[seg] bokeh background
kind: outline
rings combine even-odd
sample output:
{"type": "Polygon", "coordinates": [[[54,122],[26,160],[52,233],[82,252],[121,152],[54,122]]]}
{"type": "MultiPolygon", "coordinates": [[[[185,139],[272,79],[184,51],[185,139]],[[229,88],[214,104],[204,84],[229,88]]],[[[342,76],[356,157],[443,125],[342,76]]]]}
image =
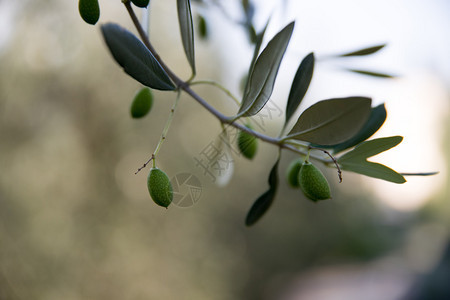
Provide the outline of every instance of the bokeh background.
{"type": "MultiPolygon", "coordinates": [[[[194,161],[220,133],[220,124],[200,106],[187,96],[182,97],[168,137],[158,158],[158,165],[172,177],[186,172],[199,178],[202,190],[199,201],[186,209],[174,206],[166,210],[155,205],[149,197],[146,185],[147,170],[134,174],[153,152],[175,97],[173,93],[154,92],[155,100],[151,114],[143,120],[132,120],[129,115],[131,99],[140,86],[122,72],[112,59],[103,42],[99,27],[85,24],[78,15],[77,1],[37,0],[8,1],[0,0],[0,265],[0,299],[272,299],[296,300],[315,299],[448,299],[450,274],[448,246],[450,213],[448,168],[449,162],[450,6],[447,1],[331,1],[256,1],[255,26],[259,31],[271,15],[267,36],[274,35],[286,22],[296,19],[296,28],[280,72],[272,99],[274,105],[284,107],[292,78],[301,59],[312,50],[318,59],[312,84],[301,109],[321,99],[355,95],[372,96],[375,104],[386,102],[388,120],[377,136],[401,135],[406,138],[401,145],[374,158],[401,172],[440,171],[433,177],[408,177],[408,183],[397,185],[344,172],[344,183],[337,184],[336,173],[325,170],[332,185],[334,199],[317,204],[311,203],[281,180],[280,189],[273,207],[259,223],[250,228],[245,227],[244,218],[253,201],[266,189],[267,175],[274,162],[277,150],[261,143],[257,157],[251,162],[237,156],[227,172],[232,175],[227,185],[217,185],[194,161]],[[378,54],[365,58],[329,60],[328,56],[381,43],[389,45],[378,54]],[[343,71],[348,66],[399,75],[394,80],[376,79],[343,71]]],[[[208,40],[197,40],[198,78],[218,80],[239,96],[239,85],[253,53],[246,33],[235,21],[243,18],[237,1],[208,1],[217,3],[207,6],[196,3],[193,10],[207,19],[209,32],[208,40]]],[[[151,5],[150,36],[156,48],[171,67],[185,79],[190,76],[179,37],[175,1],[153,1],[151,5]]],[[[123,5],[118,1],[101,1],[101,23],[114,21],[134,31],[123,5]]],[[[212,87],[198,86],[196,90],[225,113],[231,115],[238,109],[222,92],[212,87]]],[[[275,113],[265,119],[261,130],[276,135],[284,120],[275,113]]],[[[284,153],[280,173],[295,156],[290,153],[284,153]]]]}

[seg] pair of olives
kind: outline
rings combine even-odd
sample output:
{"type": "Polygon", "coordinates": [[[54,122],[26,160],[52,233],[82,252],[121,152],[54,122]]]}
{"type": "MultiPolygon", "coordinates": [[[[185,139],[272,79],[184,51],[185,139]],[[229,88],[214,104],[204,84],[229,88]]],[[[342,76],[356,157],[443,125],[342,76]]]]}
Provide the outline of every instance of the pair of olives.
{"type": "Polygon", "coordinates": [[[329,185],[327,180],[321,171],[315,166],[308,161],[303,161],[302,159],[298,159],[291,163],[287,170],[287,180],[290,186],[294,188],[300,188],[303,192],[306,197],[311,200],[315,202],[321,200],[331,199],[331,193],[329,185]]]}

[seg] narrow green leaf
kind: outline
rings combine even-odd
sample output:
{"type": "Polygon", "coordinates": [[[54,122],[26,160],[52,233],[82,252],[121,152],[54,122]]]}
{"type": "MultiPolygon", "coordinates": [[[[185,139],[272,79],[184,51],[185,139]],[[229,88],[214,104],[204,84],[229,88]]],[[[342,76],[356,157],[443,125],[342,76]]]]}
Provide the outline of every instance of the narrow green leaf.
{"type": "Polygon", "coordinates": [[[248,213],[245,222],[248,227],[256,223],[267,211],[270,207],[275,197],[278,184],[278,166],[280,158],[278,159],[272,168],[271,172],[270,172],[268,181],[269,185],[269,189],[258,198],[254,203],[248,213]]]}
{"type": "Polygon", "coordinates": [[[288,122],[297,109],[304,97],[307,91],[309,86],[312,79],[314,67],[315,58],[313,53],[310,53],[303,59],[297,71],[293,80],[286,108],[285,127],[288,122]]]}
{"type": "Polygon", "coordinates": [[[395,183],[403,183],[407,180],[400,174],[388,167],[381,164],[367,161],[358,161],[360,162],[346,163],[342,164],[341,167],[342,169],[354,172],[363,175],[395,183]]]}
{"type": "Polygon", "coordinates": [[[399,173],[403,176],[431,176],[436,175],[440,172],[436,171],[433,171],[435,172],[426,172],[410,173],[399,173]]]}
{"type": "Polygon", "coordinates": [[[383,103],[371,109],[370,117],[361,129],[356,135],[349,139],[344,142],[337,144],[329,146],[323,145],[319,145],[315,144],[314,146],[332,149],[333,153],[337,153],[350,148],[368,139],[382,126],[385,121],[387,113],[383,103]]]}
{"type": "Polygon", "coordinates": [[[367,121],[371,111],[371,99],[364,97],[349,97],[347,98],[337,98],[325,100],[318,102],[307,109],[301,114],[293,128],[285,138],[289,138],[322,145],[333,145],[344,141],[352,137],[359,132],[362,127],[367,121]]]}
{"type": "Polygon", "coordinates": [[[247,215],[246,218],[245,222],[247,226],[250,226],[254,224],[265,214],[272,204],[275,197],[275,190],[271,188],[264,193],[255,201],[247,215]]]}
{"type": "Polygon", "coordinates": [[[351,151],[346,153],[338,159],[338,163],[345,163],[349,162],[365,160],[368,158],[390,149],[398,145],[404,138],[400,136],[393,136],[391,137],[380,138],[364,142],[358,145],[351,151]]]}
{"type": "Polygon", "coordinates": [[[193,25],[191,9],[190,0],[177,0],[178,17],[183,46],[184,50],[194,75],[196,72],[195,63],[194,40],[193,25]]]}
{"type": "Polygon", "coordinates": [[[269,21],[268,21],[262,31],[257,35],[256,40],[254,51],[251,63],[250,64],[248,74],[247,74],[243,93],[244,95],[248,93],[249,87],[249,78],[250,74],[252,74],[256,61],[258,57],[265,33],[269,23],[269,21]]]}
{"type": "Polygon", "coordinates": [[[402,183],[406,182],[405,178],[400,174],[393,170],[381,164],[367,161],[368,158],[392,148],[399,144],[404,139],[400,136],[395,136],[391,137],[381,138],[364,142],[358,145],[351,151],[345,154],[337,160],[342,169],[368,176],[396,183],[402,183]]]}
{"type": "Polygon", "coordinates": [[[96,24],[100,16],[100,9],[99,5],[98,0],[79,0],[79,4],[78,6],[80,15],[85,22],[89,24],[94,25],[96,24]]]}
{"type": "Polygon", "coordinates": [[[257,35],[256,30],[252,24],[250,24],[246,25],[246,26],[249,39],[252,44],[256,44],[258,40],[258,36],[257,35]]]}
{"type": "Polygon", "coordinates": [[[347,53],[339,55],[340,57],[359,56],[369,55],[377,52],[386,46],[386,44],[383,44],[375,46],[366,48],[360,50],[354,51],[347,53]]]}
{"type": "Polygon", "coordinates": [[[395,78],[395,76],[393,75],[377,72],[364,70],[352,69],[347,69],[347,71],[348,71],[364,75],[381,78],[395,78]]]}
{"type": "Polygon", "coordinates": [[[174,90],[175,87],[166,73],[151,53],[139,39],[135,35],[118,25],[112,23],[108,23],[101,26],[101,30],[106,43],[111,53],[118,64],[123,68],[126,73],[142,84],[149,87],[160,90],[174,90]]]}
{"type": "Polygon", "coordinates": [[[238,116],[251,116],[256,114],[262,109],[269,99],[272,93],[278,70],[287,47],[294,27],[294,22],[291,22],[273,38],[259,56],[255,63],[254,67],[250,74],[248,87],[242,101],[238,116]]]}
{"type": "Polygon", "coordinates": [[[268,183],[271,189],[276,189],[278,185],[278,167],[280,159],[280,157],[279,156],[276,162],[272,168],[270,174],[269,173],[268,183]]]}

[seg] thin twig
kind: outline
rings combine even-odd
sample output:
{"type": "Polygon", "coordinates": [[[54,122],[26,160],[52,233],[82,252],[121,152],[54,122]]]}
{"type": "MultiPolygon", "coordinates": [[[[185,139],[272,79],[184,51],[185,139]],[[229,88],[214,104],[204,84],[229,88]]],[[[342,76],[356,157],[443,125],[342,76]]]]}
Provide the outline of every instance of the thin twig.
{"type": "Polygon", "coordinates": [[[318,150],[323,152],[330,157],[333,162],[335,165],[336,166],[339,180],[339,183],[343,182],[342,181],[342,172],[338,164],[336,159],[334,157],[330,152],[324,149],[311,146],[310,146],[307,148],[318,150]]]}
{"type": "Polygon", "coordinates": [[[154,159],[154,155],[152,155],[150,159],[139,168],[138,169],[135,173],[135,175],[137,174],[143,169],[154,159]]]}
{"type": "Polygon", "coordinates": [[[149,162],[153,160],[153,165],[155,168],[155,159],[160,150],[162,146],[162,145],[166,139],[167,134],[173,119],[176,108],[179,102],[180,96],[180,90],[177,95],[176,99],[170,111],[169,116],[167,120],[159,141],[154,152],[153,153],[151,157],[143,166],[139,168],[135,174],[139,173],[140,171],[148,165],[149,162]]]}

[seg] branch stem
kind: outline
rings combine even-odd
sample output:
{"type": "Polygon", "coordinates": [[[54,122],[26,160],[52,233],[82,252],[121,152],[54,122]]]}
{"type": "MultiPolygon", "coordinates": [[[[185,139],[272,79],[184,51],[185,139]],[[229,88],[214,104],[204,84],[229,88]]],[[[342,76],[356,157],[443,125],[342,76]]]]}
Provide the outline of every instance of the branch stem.
{"type": "Polygon", "coordinates": [[[240,101],[232,94],[230,90],[229,90],[219,83],[215,81],[211,80],[198,80],[190,83],[191,86],[201,84],[208,84],[216,87],[223,91],[226,94],[235,102],[238,107],[240,106],[240,101]]]}
{"type": "MultiPolygon", "coordinates": [[[[182,90],[189,95],[214,116],[223,124],[227,124],[250,134],[263,141],[277,146],[281,149],[285,149],[302,155],[306,155],[309,149],[299,149],[298,145],[293,145],[285,138],[275,138],[250,129],[240,123],[236,122],[238,118],[235,116],[228,117],[220,112],[189,87],[191,83],[184,81],[180,78],[166,65],[152,45],[148,37],[138,19],[131,5],[130,1],[124,0],[124,4],[137,31],[142,41],[171,79],[177,87],[178,91],[182,90]]],[[[320,157],[315,157],[313,158],[327,163],[330,161],[320,157]]],[[[155,157],[153,156],[141,169],[147,165],[155,157]]],[[[225,91],[227,91],[219,85],[213,84],[225,91]]],[[[159,147],[156,148],[155,152],[159,151],[159,147]]]]}

